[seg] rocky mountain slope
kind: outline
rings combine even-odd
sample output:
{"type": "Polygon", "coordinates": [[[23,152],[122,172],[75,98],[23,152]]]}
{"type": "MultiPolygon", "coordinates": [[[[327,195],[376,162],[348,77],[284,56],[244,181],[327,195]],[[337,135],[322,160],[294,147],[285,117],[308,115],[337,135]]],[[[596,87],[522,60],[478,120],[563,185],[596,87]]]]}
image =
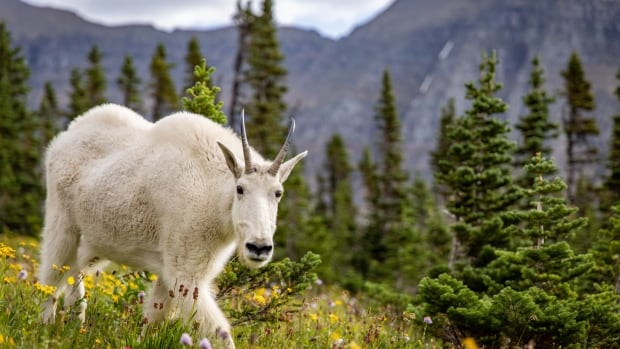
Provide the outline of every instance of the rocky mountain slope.
{"type": "MultiPolygon", "coordinates": [[[[573,50],[579,53],[596,96],[597,108],[595,112],[602,134],[597,143],[603,153],[606,149],[612,115],[620,110],[612,91],[617,84],[615,73],[620,66],[620,1],[614,0],[397,0],[373,20],[360,26],[348,36],[336,41],[325,38],[314,32],[292,28],[280,28],[279,36],[289,72],[289,105],[295,107],[298,124],[295,139],[298,147],[311,150],[307,168],[312,174],[321,166],[326,140],[335,132],[343,133],[353,158],[358,158],[364,146],[371,144],[373,132],[373,108],[379,96],[380,77],[384,69],[390,69],[403,126],[407,164],[412,171],[429,178],[428,153],[433,147],[441,108],[451,96],[456,98],[458,113],[468,107],[463,98],[464,83],[477,78],[480,53],[495,49],[500,60],[498,78],[504,85],[501,95],[511,106],[506,118],[512,122],[525,112],[520,99],[526,91],[532,56],[539,55],[546,70],[549,90],[559,94],[563,83],[560,74],[573,50]]],[[[162,41],[167,47],[170,59],[178,64],[174,71],[179,87],[184,71],[183,58],[189,38],[194,35],[199,38],[203,52],[211,65],[217,67],[215,82],[223,88],[222,99],[228,102],[233,59],[236,49],[236,33],[234,28],[203,31],[186,31],[162,32],[147,26],[107,27],[89,23],[68,12],[30,6],[15,0],[3,0],[0,4],[0,19],[6,22],[15,42],[21,46],[32,70],[33,104],[38,101],[43,83],[49,79],[55,84],[62,100],[66,98],[70,68],[85,65],[87,52],[94,43],[103,51],[111,100],[118,100],[114,82],[125,54],[132,54],[144,81],[148,82],[148,63],[157,43],[162,41]]],[[[552,118],[559,122],[565,109],[562,98],[552,108],[552,118]]],[[[563,162],[563,143],[560,139],[555,145],[557,161],[563,162]]]]}

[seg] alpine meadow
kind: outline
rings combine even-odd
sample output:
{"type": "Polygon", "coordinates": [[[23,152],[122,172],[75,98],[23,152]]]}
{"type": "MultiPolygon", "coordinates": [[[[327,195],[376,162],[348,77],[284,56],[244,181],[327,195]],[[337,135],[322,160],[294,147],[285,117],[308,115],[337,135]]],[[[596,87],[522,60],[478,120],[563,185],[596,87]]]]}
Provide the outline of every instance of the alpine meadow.
{"type": "Polygon", "coordinates": [[[337,41],[307,30],[279,26],[274,16],[277,0],[237,1],[233,26],[212,30],[177,30],[166,33],[144,25],[110,27],[89,23],[69,12],[6,0],[0,6],[0,348],[270,348],[364,349],[379,348],[620,348],[620,61],[620,3],[595,0],[545,0],[529,2],[506,0],[395,0],[381,13],[337,41]]]}

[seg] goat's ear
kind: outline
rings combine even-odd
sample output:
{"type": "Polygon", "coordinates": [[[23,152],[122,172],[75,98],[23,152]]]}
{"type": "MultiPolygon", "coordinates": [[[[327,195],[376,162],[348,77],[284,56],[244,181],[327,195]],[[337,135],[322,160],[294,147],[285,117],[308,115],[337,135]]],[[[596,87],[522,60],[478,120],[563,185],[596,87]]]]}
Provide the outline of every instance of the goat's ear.
{"type": "Polygon", "coordinates": [[[308,152],[306,151],[305,151],[301,153],[292,158],[285,162],[280,166],[279,173],[279,179],[281,183],[284,183],[297,163],[301,160],[306,156],[308,152]]]}
{"type": "Polygon", "coordinates": [[[233,154],[231,150],[222,143],[218,141],[217,142],[218,146],[219,146],[223,153],[228,167],[235,177],[235,178],[239,178],[244,170],[239,166],[239,161],[235,155],[233,154]]]}

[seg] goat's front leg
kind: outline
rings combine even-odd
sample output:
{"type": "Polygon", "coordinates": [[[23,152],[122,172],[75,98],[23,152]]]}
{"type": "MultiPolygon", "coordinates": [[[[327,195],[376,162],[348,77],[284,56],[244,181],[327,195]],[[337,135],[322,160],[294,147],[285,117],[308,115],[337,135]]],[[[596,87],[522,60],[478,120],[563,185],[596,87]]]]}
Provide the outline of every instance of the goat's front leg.
{"type": "Polygon", "coordinates": [[[207,336],[214,343],[222,343],[227,349],[234,349],[235,347],[232,337],[230,324],[216,302],[210,291],[209,283],[196,283],[189,281],[178,282],[179,287],[183,286],[184,291],[175,293],[173,304],[174,317],[178,317],[191,324],[198,323],[200,326],[202,334],[207,336]]]}

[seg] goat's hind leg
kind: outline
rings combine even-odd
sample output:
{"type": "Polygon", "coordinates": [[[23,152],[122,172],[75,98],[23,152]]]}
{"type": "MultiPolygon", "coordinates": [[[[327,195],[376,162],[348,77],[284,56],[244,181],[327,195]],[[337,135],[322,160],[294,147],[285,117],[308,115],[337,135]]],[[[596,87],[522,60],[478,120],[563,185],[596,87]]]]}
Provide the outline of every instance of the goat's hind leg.
{"type": "Polygon", "coordinates": [[[65,307],[67,307],[71,310],[76,312],[79,319],[83,324],[85,321],[85,314],[87,306],[87,300],[85,297],[85,291],[84,278],[86,274],[103,266],[109,262],[106,260],[102,260],[95,255],[87,245],[86,246],[83,240],[78,249],[77,262],[74,270],[71,270],[71,274],[74,278],[74,283],[65,293],[65,307]]]}
{"type": "Polygon", "coordinates": [[[70,269],[76,265],[77,248],[79,241],[79,232],[77,228],[71,226],[68,219],[62,213],[58,214],[49,210],[46,214],[45,226],[43,230],[41,252],[41,264],[39,268],[38,275],[39,283],[55,287],[54,293],[44,302],[43,307],[42,319],[46,323],[54,323],[55,319],[58,298],[61,296],[65,288],[66,281],[70,274],[65,272],[67,265],[70,269]]]}

